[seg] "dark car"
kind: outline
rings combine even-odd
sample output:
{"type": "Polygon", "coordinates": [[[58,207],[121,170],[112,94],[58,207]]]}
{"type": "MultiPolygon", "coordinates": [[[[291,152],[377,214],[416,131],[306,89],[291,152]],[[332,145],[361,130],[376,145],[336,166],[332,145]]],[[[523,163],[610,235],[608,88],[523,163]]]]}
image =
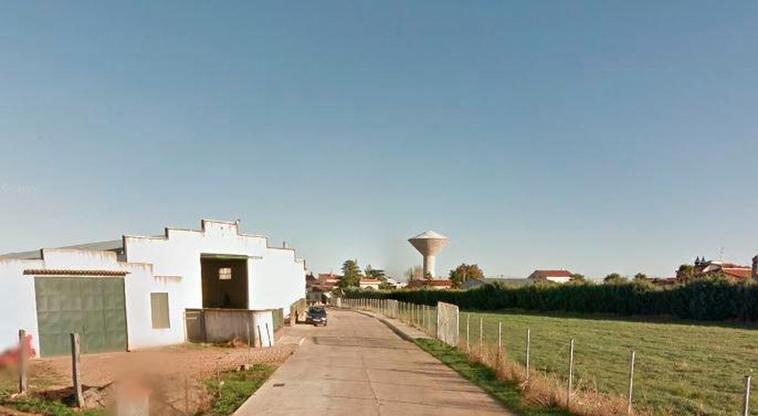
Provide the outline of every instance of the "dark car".
{"type": "Polygon", "coordinates": [[[306,319],[306,323],[312,324],[316,326],[320,325],[327,326],[327,315],[326,310],[322,307],[311,307],[308,311],[306,319]]]}

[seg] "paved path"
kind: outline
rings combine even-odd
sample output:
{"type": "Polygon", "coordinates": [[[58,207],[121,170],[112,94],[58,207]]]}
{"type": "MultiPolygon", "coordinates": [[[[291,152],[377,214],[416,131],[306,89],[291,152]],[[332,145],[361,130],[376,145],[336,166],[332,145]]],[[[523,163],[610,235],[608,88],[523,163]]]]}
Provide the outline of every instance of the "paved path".
{"type": "Polygon", "coordinates": [[[303,344],[275,373],[234,415],[240,416],[285,415],[317,416],[322,415],[393,415],[404,416],[427,415],[441,416],[454,415],[510,415],[503,407],[484,392],[461,377],[455,372],[410,342],[403,340],[382,323],[371,317],[354,312],[329,310],[329,327],[298,327],[292,329],[306,338],[303,344]]]}

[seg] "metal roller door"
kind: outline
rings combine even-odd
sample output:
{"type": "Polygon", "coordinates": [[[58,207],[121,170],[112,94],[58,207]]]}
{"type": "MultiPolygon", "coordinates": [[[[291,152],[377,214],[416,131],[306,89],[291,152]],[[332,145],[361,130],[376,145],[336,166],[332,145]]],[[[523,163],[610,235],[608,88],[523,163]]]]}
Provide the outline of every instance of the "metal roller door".
{"type": "Polygon", "coordinates": [[[77,331],[80,335],[82,353],[90,353],[112,351],[125,351],[127,347],[126,321],[123,277],[52,277],[36,276],[35,286],[40,347],[42,356],[64,355],[70,353],[70,343],[69,334],[77,331]]]}

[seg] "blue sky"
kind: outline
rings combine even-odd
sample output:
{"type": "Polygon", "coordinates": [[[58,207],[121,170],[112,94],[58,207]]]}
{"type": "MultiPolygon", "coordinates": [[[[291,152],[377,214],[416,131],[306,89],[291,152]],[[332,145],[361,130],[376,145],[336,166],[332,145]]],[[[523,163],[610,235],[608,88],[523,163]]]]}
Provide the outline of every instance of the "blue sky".
{"type": "Polygon", "coordinates": [[[438,272],[445,272],[460,262],[478,262],[487,274],[525,275],[535,268],[565,267],[597,278],[611,272],[671,275],[677,265],[699,255],[718,257],[723,246],[726,258],[745,264],[758,250],[758,2],[642,1],[638,2],[468,1],[350,1],[316,2],[5,2],[0,18],[0,252],[109,239],[125,234],[157,234],[166,226],[198,227],[200,218],[242,219],[243,228],[295,246],[314,271],[336,270],[346,257],[385,268],[395,275],[421,260],[405,239],[430,228],[451,237],[451,244],[438,258],[438,272]]]}

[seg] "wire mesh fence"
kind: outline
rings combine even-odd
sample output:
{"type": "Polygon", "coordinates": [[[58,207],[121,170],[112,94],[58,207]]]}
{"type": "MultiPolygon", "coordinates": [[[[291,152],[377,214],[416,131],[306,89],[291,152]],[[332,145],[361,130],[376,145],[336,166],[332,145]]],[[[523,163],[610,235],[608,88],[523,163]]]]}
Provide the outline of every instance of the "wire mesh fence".
{"type": "MultiPolygon", "coordinates": [[[[758,404],[755,397],[750,396],[751,377],[735,376],[732,384],[723,386],[724,392],[701,392],[694,398],[678,386],[672,386],[671,391],[652,390],[644,383],[647,378],[659,376],[661,370],[646,363],[641,352],[600,343],[571,324],[550,327],[530,328],[527,322],[502,314],[458,313],[457,306],[441,303],[434,305],[417,304],[388,299],[341,299],[342,307],[373,312],[401,321],[432,337],[457,347],[472,359],[495,370],[499,378],[518,383],[526,401],[542,405],[566,408],[579,415],[658,415],[685,414],[758,416],[758,404]],[[453,321],[457,337],[453,338],[440,331],[440,324],[450,328],[453,321]]],[[[758,334],[752,347],[758,351],[758,334]]],[[[758,354],[753,364],[758,365],[758,354]]]]}

